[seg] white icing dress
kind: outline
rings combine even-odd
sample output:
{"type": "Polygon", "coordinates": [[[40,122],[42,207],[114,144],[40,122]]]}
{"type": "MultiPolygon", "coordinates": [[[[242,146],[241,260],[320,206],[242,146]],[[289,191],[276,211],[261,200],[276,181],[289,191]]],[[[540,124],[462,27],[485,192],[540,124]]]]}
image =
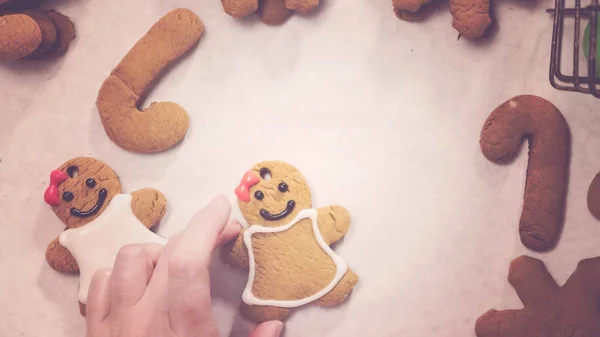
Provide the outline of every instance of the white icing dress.
{"type": "Polygon", "coordinates": [[[298,307],[309,303],[319,299],[331,291],[339,282],[348,270],[348,267],[344,260],[333,251],[327,244],[323,238],[318,227],[317,218],[317,210],[313,209],[306,209],[299,212],[297,216],[287,225],[276,227],[268,227],[257,225],[250,226],[244,233],[243,240],[248,252],[249,260],[249,275],[247,283],[242,296],[243,302],[249,305],[253,305],[272,306],[286,308],[298,307]],[[293,300],[284,300],[264,299],[256,298],[252,292],[256,268],[254,254],[252,248],[252,235],[258,233],[274,233],[286,231],[296,225],[303,219],[309,219],[312,223],[312,229],[319,245],[323,250],[332,260],[336,267],[336,273],[332,281],[322,289],[316,293],[303,299],[293,300]]]}
{"type": "Polygon", "coordinates": [[[60,244],[69,250],[74,257],[80,269],[78,300],[86,305],[88,292],[92,277],[96,270],[103,268],[112,268],[118,252],[120,248],[127,244],[148,243],[166,244],[166,240],[147,229],[137,218],[133,213],[131,205],[133,197],[129,194],[118,194],[113,197],[109,205],[96,219],[81,227],[64,231],[59,238],[60,244]]]}

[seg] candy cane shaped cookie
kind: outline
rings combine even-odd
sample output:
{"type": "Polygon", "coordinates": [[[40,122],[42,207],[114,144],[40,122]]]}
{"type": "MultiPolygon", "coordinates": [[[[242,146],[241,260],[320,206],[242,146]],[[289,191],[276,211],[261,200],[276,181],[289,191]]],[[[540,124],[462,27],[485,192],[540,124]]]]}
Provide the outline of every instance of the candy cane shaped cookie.
{"type": "Polygon", "coordinates": [[[528,248],[537,251],[545,251],[554,247],[560,235],[564,218],[570,156],[570,135],[567,123],[561,113],[553,104],[542,98],[530,95],[524,95],[512,98],[495,109],[486,120],[481,132],[480,144],[483,155],[494,163],[506,163],[513,159],[519,150],[521,144],[524,139],[529,140],[529,156],[522,213],[520,219],[519,230],[522,243],[528,248]]]}
{"type": "Polygon", "coordinates": [[[96,102],[105,131],[111,140],[124,149],[139,153],[151,153],[165,150],[182,140],[188,130],[189,118],[185,110],[174,102],[154,102],[145,111],[140,111],[137,106],[153,83],[166,68],[197,44],[204,29],[202,22],[194,13],[186,9],[175,9],[164,16],[136,43],[103,83],[96,102]]]}

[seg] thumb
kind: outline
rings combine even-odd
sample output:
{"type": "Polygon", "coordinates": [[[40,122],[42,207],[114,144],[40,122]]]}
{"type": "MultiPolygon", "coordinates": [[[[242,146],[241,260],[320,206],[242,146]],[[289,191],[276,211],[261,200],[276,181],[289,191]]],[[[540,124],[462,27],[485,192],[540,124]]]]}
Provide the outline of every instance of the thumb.
{"type": "Polygon", "coordinates": [[[279,337],[283,329],[284,325],[281,321],[269,321],[260,324],[250,333],[248,337],[279,337]]]}

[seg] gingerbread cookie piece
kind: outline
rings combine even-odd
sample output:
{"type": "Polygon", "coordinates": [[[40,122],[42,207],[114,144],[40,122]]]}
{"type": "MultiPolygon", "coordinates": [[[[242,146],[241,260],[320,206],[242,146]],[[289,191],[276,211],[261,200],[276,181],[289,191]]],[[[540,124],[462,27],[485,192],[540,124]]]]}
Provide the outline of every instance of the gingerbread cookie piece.
{"type": "Polygon", "coordinates": [[[477,320],[475,331],[477,337],[563,337],[567,336],[580,337],[596,337],[600,335],[600,257],[580,261],[576,270],[562,287],[558,286],[541,261],[527,256],[522,256],[513,261],[510,268],[508,280],[516,291],[524,306],[522,310],[489,311],[477,320]]]}
{"type": "Polygon", "coordinates": [[[348,267],[342,258],[335,254],[329,246],[343,237],[348,231],[350,224],[350,217],[347,210],[340,206],[333,206],[312,210],[311,194],[306,182],[298,170],[289,164],[278,161],[266,161],[258,164],[248,171],[235,191],[238,199],[237,205],[244,220],[251,225],[242,231],[235,242],[224,253],[224,260],[234,266],[249,270],[248,282],[243,293],[242,313],[247,317],[258,322],[275,319],[283,320],[288,316],[291,309],[311,303],[324,306],[334,306],[344,301],[358,281],[358,277],[348,267]]]}
{"type": "Polygon", "coordinates": [[[291,15],[293,11],[303,15],[313,12],[319,5],[319,0],[232,0],[221,0],[225,12],[230,15],[236,18],[241,18],[256,12],[264,23],[271,25],[278,25],[284,23],[291,15]]]}
{"type": "Polygon", "coordinates": [[[174,102],[154,102],[147,109],[140,111],[137,106],[153,83],[166,68],[197,44],[204,29],[202,22],[194,13],[186,9],[175,9],[167,14],[151,27],[144,37],[139,40],[112,72],[102,85],[96,102],[102,123],[107,134],[114,143],[127,150],[140,153],[151,153],[165,150],[182,140],[188,130],[189,118],[185,110],[174,102]]]}
{"type": "Polygon", "coordinates": [[[34,19],[27,15],[21,14],[0,16],[0,61],[13,61],[24,57],[34,52],[40,45],[42,41],[42,32],[39,24],[34,19]]]}
{"type": "Polygon", "coordinates": [[[51,57],[58,56],[64,53],[68,48],[72,40],[74,40],[76,36],[74,24],[72,22],[68,17],[60,13],[53,10],[49,10],[44,12],[53,22],[57,30],[57,37],[55,42],[52,48],[47,52],[40,56],[45,57],[51,57]]]}
{"type": "Polygon", "coordinates": [[[235,18],[241,18],[255,12],[258,8],[259,4],[259,0],[221,0],[224,11],[228,14],[235,18]]]}
{"type": "Polygon", "coordinates": [[[85,305],[86,289],[95,270],[113,261],[117,251],[123,244],[141,242],[163,242],[159,237],[144,228],[150,228],[157,224],[166,212],[166,200],[162,192],[149,188],[136,191],[130,194],[121,194],[121,184],[115,172],[107,165],[91,157],[79,157],[67,161],[51,173],[49,185],[44,194],[44,200],[50,205],[57,216],[66,226],[67,232],[75,234],[63,234],[48,245],[46,252],[46,260],[53,269],[62,272],[78,272],[82,261],[86,264],[85,273],[82,272],[82,285],[80,285],[80,301],[85,305]],[[90,261],[104,263],[100,266],[92,265],[90,261]],[[123,226],[122,231],[112,226],[123,226]],[[77,252],[75,258],[71,252],[77,252]],[[94,246],[92,250],[85,248],[94,246]],[[79,228],[86,229],[78,232],[79,228]]]}
{"type": "Polygon", "coordinates": [[[506,163],[512,160],[518,152],[524,138],[529,141],[529,156],[523,206],[520,220],[519,229],[522,243],[531,250],[545,251],[554,247],[560,235],[564,219],[570,156],[570,135],[567,123],[558,109],[545,99],[536,96],[524,95],[512,98],[495,109],[487,119],[481,132],[480,144],[483,155],[488,159],[496,163],[506,163]]]}
{"type": "Polygon", "coordinates": [[[285,0],[263,0],[262,4],[260,8],[257,12],[262,22],[271,25],[278,25],[283,23],[291,16],[293,12],[285,6],[285,0]]]}
{"type": "Polygon", "coordinates": [[[450,12],[453,18],[452,26],[459,32],[462,37],[472,40],[481,37],[485,32],[491,23],[491,18],[489,14],[490,6],[490,0],[450,0],[450,12]]]}
{"type": "Polygon", "coordinates": [[[600,220],[600,172],[594,178],[591,183],[588,190],[587,199],[587,204],[588,208],[591,213],[596,219],[600,220]]]}
{"type": "Polygon", "coordinates": [[[40,11],[31,10],[23,12],[23,13],[29,16],[36,21],[41,29],[42,35],[42,39],[40,44],[34,52],[27,56],[27,58],[36,58],[42,55],[51,50],[55,43],[57,38],[57,30],[55,25],[53,21],[44,13],[40,11]]]}
{"type": "Polygon", "coordinates": [[[392,0],[393,7],[397,14],[398,12],[402,13],[403,11],[416,12],[423,6],[432,1],[433,0],[392,0]]]}

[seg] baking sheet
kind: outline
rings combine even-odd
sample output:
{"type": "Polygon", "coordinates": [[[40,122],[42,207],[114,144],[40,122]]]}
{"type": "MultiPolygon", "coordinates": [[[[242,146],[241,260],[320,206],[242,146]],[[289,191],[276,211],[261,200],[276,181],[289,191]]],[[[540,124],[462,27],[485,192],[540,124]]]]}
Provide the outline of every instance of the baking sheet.
{"type": "MultiPolygon", "coordinates": [[[[286,336],[473,336],[475,318],[489,309],[519,308],[521,304],[506,280],[510,260],[525,253],[542,258],[561,285],[580,259],[600,254],[600,225],[586,209],[586,189],[600,167],[598,101],[590,96],[554,91],[547,82],[552,19],[543,11],[553,5],[550,1],[527,2],[503,1],[495,3],[498,24],[491,38],[475,44],[456,37],[446,5],[434,11],[427,21],[418,24],[400,21],[392,14],[390,0],[354,1],[326,0],[318,14],[306,18],[295,16],[282,27],[267,27],[254,18],[237,21],[224,14],[219,1],[176,0],[82,1],[51,1],[45,6],[57,9],[74,19],[78,36],[65,56],[57,60],[0,65],[0,230],[0,329],[4,336],[81,336],[86,328],[76,304],[77,278],[52,271],[44,261],[45,246],[61,232],[62,225],[42,199],[50,171],[72,156],[91,155],[111,165],[120,177],[125,192],[151,186],[165,193],[170,207],[158,233],[168,236],[183,228],[193,213],[217,193],[230,193],[246,170],[256,162],[270,158],[288,161],[300,169],[311,186],[315,207],[338,204],[348,207],[353,217],[351,232],[335,249],[360,276],[360,282],[347,303],[329,310],[312,306],[297,311],[286,323],[286,336]],[[154,155],[135,155],[118,148],[104,134],[95,105],[96,92],[112,68],[159,17],[177,6],[194,10],[206,24],[205,34],[196,50],[177,64],[161,79],[146,101],[169,100],[183,105],[192,117],[189,132],[183,143],[169,151],[154,155]],[[566,224],[559,246],[549,254],[533,254],[520,244],[517,232],[528,152],[524,150],[513,164],[500,167],[485,160],[478,148],[480,125],[497,105],[513,96],[528,93],[543,96],[559,107],[570,125],[573,144],[566,224]]],[[[245,336],[252,326],[236,312],[246,276],[215,260],[213,276],[214,310],[222,336],[245,336]]]]}

